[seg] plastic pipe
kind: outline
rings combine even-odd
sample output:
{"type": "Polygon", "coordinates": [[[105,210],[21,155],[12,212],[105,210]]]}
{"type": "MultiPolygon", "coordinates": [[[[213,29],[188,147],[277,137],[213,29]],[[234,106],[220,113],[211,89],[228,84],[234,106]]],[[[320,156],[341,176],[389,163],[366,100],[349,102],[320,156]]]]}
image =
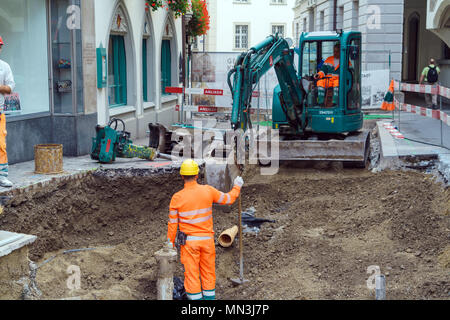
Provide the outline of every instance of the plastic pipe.
{"type": "Polygon", "coordinates": [[[230,247],[232,244],[236,235],[237,234],[239,229],[236,225],[231,228],[227,229],[221,233],[218,240],[219,244],[223,247],[230,247]]]}
{"type": "Polygon", "coordinates": [[[175,267],[175,263],[177,258],[177,252],[174,248],[170,248],[167,246],[160,250],[155,253],[155,257],[159,264],[157,286],[157,300],[173,300],[173,290],[174,286],[173,279],[173,275],[175,267]]]}

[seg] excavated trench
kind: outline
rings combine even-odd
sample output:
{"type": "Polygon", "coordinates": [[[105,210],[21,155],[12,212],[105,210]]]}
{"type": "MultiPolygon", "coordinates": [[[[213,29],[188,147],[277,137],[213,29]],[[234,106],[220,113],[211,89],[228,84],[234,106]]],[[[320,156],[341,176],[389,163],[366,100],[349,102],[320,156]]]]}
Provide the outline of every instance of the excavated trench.
{"type": "MultiPolygon", "coordinates": [[[[242,197],[243,210],[254,206],[257,217],[271,219],[276,222],[263,224],[259,233],[244,233],[244,273],[249,282],[236,288],[229,280],[239,275],[239,253],[237,241],[229,248],[216,247],[217,299],[374,299],[374,291],[367,288],[368,268],[375,265],[386,275],[387,299],[450,299],[450,191],[430,175],[413,171],[384,171],[375,173],[369,170],[345,169],[341,166],[327,165],[309,167],[298,163],[284,163],[276,176],[260,176],[258,167],[246,167],[242,197]]],[[[38,240],[30,246],[30,259],[37,264],[36,284],[41,294],[39,299],[57,299],[75,297],[83,299],[156,299],[156,279],[157,264],[153,254],[163,246],[167,230],[168,210],[171,195],[183,187],[177,171],[153,173],[147,170],[98,170],[78,180],[54,182],[36,191],[19,194],[12,199],[0,216],[0,230],[36,235],[38,240]],[[80,288],[68,288],[67,282],[71,266],[79,266],[81,278],[80,288]]],[[[214,222],[216,235],[237,223],[237,204],[230,209],[214,208],[214,222]]],[[[183,278],[182,265],[178,262],[176,276],[183,278]]]]}
{"type": "MultiPolygon", "coordinates": [[[[367,267],[377,264],[387,279],[387,299],[448,299],[450,291],[449,271],[450,263],[449,231],[450,227],[450,201],[449,190],[436,183],[431,176],[416,172],[384,171],[380,173],[352,169],[320,168],[300,168],[294,164],[285,164],[277,176],[260,176],[256,167],[247,168],[245,175],[246,184],[243,190],[243,208],[255,207],[257,217],[273,219],[277,222],[263,224],[259,233],[249,233],[244,236],[245,276],[251,281],[242,287],[234,287],[229,279],[239,274],[237,243],[227,249],[217,246],[217,295],[219,299],[371,299],[375,296],[367,287],[367,267]]],[[[35,281],[41,293],[40,299],[79,297],[83,299],[156,299],[156,262],[153,255],[163,244],[167,228],[168,207],[171,195],[183,186],[177,173],[146,174],[142,171],[126,171],[98,171],[80,180],[55,183],[35,193],[16,196],[6,208],[0,219],[0,229],[36,235],[39,239],[30,247],[30,258],[39,266],[35,281]],[[71,290],[67,288],[68,267],[79,266],[81,277],[80,289],[71,290]]],[[[235,203],[230,211],[216,208],[214,214],[216,235],[236,223],[237,211],[235,203]]],[[[179,264],[175,275],[183,277],[183,267],[179,264]]]]}

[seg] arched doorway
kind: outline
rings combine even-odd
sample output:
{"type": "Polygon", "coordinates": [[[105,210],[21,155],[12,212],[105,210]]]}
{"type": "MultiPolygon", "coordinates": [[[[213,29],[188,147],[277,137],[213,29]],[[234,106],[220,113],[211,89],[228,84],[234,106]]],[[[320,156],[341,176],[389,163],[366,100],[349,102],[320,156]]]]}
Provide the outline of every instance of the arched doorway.
{"type": "Polygon", "coordinates": [[[408,42],[407,49],[408,54],[407,81],[416,81],[417,79],[418,50],[418,45],[420,25],[420,18],[417,13],[413,13],[408,20],[408,42]]]}

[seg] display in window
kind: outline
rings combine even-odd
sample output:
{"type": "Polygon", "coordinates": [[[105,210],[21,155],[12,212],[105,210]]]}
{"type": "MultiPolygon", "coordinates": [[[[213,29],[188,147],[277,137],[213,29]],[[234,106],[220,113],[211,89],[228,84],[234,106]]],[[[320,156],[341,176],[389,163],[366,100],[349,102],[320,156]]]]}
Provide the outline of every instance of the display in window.
{"type": "Polygon", "coordinates": [[[70,60],[64,59],[60,59],[58,62],[58,68],[63,69],[69,69],[71,68],[71,64],[70,60]]]}
{"type": "Polygon", "coordinates": [[[16,92],[12,92],[14,93],[4,95],[5,100],[4,105],[3,112],[7,113],[11,113],[19,111],[21,111],[20,98],[18,93],[16,92]]]}
{"type": "Polygon", "coordinates": [[[62,81],[57,81],[57,88],[58,92],[62,92],[60,93],[67,92],[71,92],[72,90],[72,81],[70,80],[64,80],[62,81]]]}

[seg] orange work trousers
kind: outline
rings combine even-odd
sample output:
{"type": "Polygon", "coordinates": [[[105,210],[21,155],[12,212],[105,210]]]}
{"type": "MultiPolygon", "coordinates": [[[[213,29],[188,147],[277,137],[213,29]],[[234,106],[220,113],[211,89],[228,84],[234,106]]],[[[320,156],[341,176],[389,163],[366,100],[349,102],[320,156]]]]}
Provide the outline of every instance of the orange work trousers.
{"type": "Polygon", "coordinates": [[[319,105],[322,105],[325,101],[326,90],[329,88],[332,88],[332,103],[336,105],[338,101],[337,101],[339,93],[339,76],[333,76],[335,75],[331,76],[327,76],[317,81],[318,91],[318,101],[319,105]]]}
{"type": "Polygon", "coordinates": [[[184,272],[185,278],[184,283],[186,292],[190,298],[194,299],[198,297],[202,298],[202,294],[205,298],[212,294],[215,298],[215,285],[216,281],[215,268],[215,255],[216,257],[214,239],[212,236],[210,239],[204,240],[187,240],[185,245],[181,246],[180,253],[180,262],[184,265],[185,273],[184,272]]]}
{"type": "Polygon", "coordinates": [[[6,118],[4,113],[1,113],[0,116],[0,175],[6,175],[7,177],[7,167],[8,161],[6,147],[6,137],[7,133],[6,128],[6,118]]]}

